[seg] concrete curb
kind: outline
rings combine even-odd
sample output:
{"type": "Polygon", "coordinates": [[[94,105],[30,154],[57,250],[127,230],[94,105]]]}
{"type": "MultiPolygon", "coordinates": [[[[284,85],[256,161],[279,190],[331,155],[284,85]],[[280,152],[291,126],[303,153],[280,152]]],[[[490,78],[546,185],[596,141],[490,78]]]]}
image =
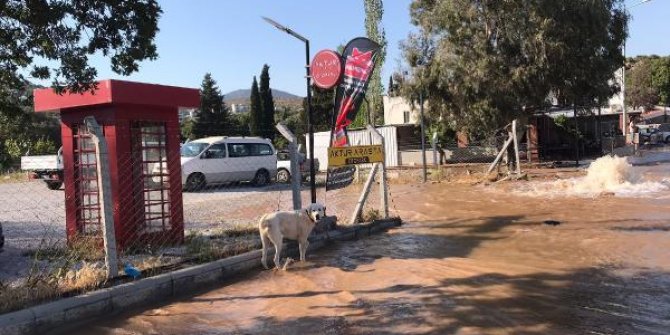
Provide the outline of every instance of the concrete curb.
{"type": "MultiPolygon", "coordinates": [[[[261,250],[255,250],[243,254],[143,279],[137,281],[99,290],[5,314],[0,315],[0,334],[6,335],[21,334],[39,334],[70,323],[75,323],[96,317],[107,316],[123,311],[195,292],[210,285],[222,282],[226,279],[261,267],[261,250]]],[[[366,236],[401,225],[401,219],[378,220],[372,223],[343,228],[318,235],[310,239],[309,251],[312,251],[323,247],[332,241],[348,240],[366,236]]],[[[288,243],[284,253],[292,257],[297,255],[297,243],[288,243]]],[[[273,253],[268,255],[271,259],[273,253]]]]}

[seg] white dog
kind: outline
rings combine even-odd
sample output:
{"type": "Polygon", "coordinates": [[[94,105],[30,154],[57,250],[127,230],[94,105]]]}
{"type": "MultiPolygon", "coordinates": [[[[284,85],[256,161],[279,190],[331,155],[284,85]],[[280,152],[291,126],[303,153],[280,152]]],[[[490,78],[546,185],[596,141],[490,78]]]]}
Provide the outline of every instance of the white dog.
{"type": "Polygon", "coordinates": [[[262,245],[262,264],[268,270],[266,250],[269,242],[273,243],[275,247],[274,263],[276,268],[280,269],[280,256],[283,244],[283,238],[297,240],[299,244],[300,260],[305,262],[305,256],[308,246],[308,237],[318,221],[325,216],[325,206],[317,203],[312,203],[306,209],[291,211],[283,211],[267,214],[262,217],[259,222],[259,229],[262,245]]]}

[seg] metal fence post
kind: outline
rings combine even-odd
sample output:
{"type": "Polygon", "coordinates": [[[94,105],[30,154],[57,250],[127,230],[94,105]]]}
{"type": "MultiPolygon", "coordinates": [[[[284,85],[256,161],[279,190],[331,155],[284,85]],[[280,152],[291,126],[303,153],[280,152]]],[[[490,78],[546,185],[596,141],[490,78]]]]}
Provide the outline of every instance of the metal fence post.
{"type": "Polygon", "coordinates": [[[386,169],[385,161],[386,159],[385,140],[383,136],[376,129],[370,125],[367,125],[367,128],[370,133],[379,139],[384,153],[384,161],[380,164],[381,172],[380,202],[383,213],[383,218],[385,219],[389,217],[388,198],[388,189],[386,169]]]}
{"type": "Polygon", "coordinates": [[[293,203],[293,209],[297,210],[302,208],[301,191],[300,193],[301,185],[301,175],[298,160],[299,159],[298,150],[297,138],[286,126],[279,122],[276,126],[278,130],[289,142],[290,165],[291,182],[293,203]]]}
{"type": "Polygon", "coordinates": [[[111,179],[109,171],[109,162],[107,142],[103,134],[102,128],[97,122],[93,116],[88,116],[83,119],[91,135],[96,149],[96,156],[100,203],[102,207],[102,212],[101,223],[103,227],[103,241],[105,252],[105,264],[107,271],[107,278],[112,278],[118,276],[118,264],[114,222],[112,198],[111,179]]]}
{"type": "Polygon", "coordinates": [[[520,164],[519,145],[517,135],[517,121],[515,118],[512,122],[512,134],[514,145],[515,157],[516,165],[516,169],[515,171],[518,176],[521,172],[520,164]]]}

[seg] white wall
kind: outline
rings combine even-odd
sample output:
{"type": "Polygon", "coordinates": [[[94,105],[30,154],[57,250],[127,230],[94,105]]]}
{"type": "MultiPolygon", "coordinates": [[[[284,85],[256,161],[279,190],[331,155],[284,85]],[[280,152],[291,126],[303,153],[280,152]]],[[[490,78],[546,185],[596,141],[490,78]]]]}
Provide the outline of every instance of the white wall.
{"type": "Polygon", "coordinates": [[[385,125],[418,124],[420,112],[417,105],[414,109],[403,97],[395,97],[383,96],[384,110],[384,121],[385,125]],[[404,112],[410,112],[410,118],[409,123],[404,123],[404,112]]]}

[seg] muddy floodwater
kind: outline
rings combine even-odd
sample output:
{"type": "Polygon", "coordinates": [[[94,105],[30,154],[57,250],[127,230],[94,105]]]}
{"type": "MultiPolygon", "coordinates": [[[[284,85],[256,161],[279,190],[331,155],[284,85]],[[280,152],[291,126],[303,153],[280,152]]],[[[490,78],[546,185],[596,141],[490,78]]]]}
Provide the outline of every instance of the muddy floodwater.
{"type": "Polygon", "coordinates": [[[395,211],[408,222],[398,229],[354,242],[342,242],[308,255],[308,263],[294,265],[286,272],[257,271],[218,289],[95,322],[78,330],[80,334],[476,334],[670,334],[670,195],[664,178],[670,170],[668,165],[635,167],[636,177],[624,176],[621,189],[603,184],[601,193],[596,187],[589,192],[576,191],[569,184],[583,182],[584,174],[541,170],[531,180],[496,184],[440,183],[421,185],[391,185],[395,211]],[[654,183],[636,189],[642,183],[654,183]]]}

